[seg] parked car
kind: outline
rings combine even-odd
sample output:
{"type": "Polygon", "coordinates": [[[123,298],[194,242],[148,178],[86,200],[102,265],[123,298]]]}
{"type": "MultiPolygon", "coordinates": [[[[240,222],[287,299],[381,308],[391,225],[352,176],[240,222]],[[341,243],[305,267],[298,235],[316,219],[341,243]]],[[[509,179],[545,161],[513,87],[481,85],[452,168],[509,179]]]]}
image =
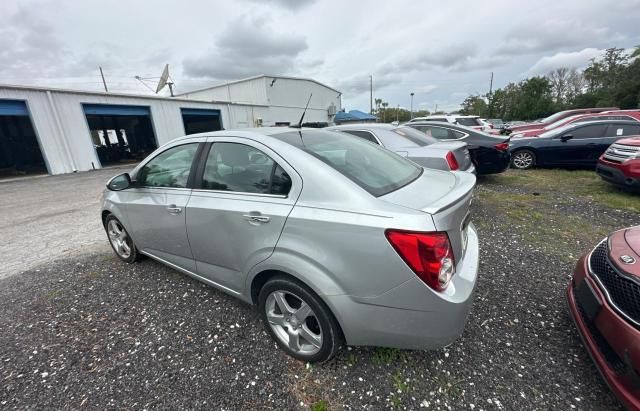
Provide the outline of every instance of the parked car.
{"type": "Polygon", "coordinates": [[[521,125],[512,125],[504,129],[504,134],[510,134],[516,132],[520,132],[531,129],[538,129],[546,126],[559,120],[575,115],[593,113],[599,113],[605,111],[619,110],[619,107],[606,107],[602,108],[590,108],[567,110],[558,112],[538,121],[521,125]]]}
{"type": "Polygon", "coordinates": [[[573,115],[557,121],[539,129],[531,129],[511,134],[513,138],[526,137],[534,137],[552,129],[569,124],[591,121],[604,120],[619,120],[640,121],[640,110],[620,110],[616,111],[612,111],[599,113],[573,115]]]}
{"type": "Polygon", "coordinates": [[[603,179],[619,186],[636,190],[640,190],[640,136],[636,136],[619,140],[610,146],[603,155],[599,158],[596,171],[603,179]]]}
{"type": "Polygon", "coordinates": [[[577,167],[595,167],[599,158],[611,144],[622,137],[640,134],[640,123],[635,121],[608,120],[583,123],[571,124],[548,131],[537,137],[512,138],[509,144],[512,166],[519,169],[528,169],[536,166],[577,167]]]}
{"type": "Polygon", "coordinates": [[[493,118],[495,119],[487,119],[487,120],[492,126],[492,128],[500,130],[504,128],[506,124],[507,123],[504,123],[502,119],[497,119],[493,118]]]}
{"type": "Polygon", "coordinates": [[[586,348],[600,372],[612,390],[624,405],[631,410],[640,410],[640,227],[634,227],[615,232],[601,242],[590,252],[580,258],[577,264],[571,281],[566,291],[570,313],[586,348]]]}
{"type": "Polygon", "coordinates": [[[407,123],[430,121],[446,122],[454,124],[461,125],[472,128],[476,130],[482,130],[486,131],[492,128],[488,125],[484,124],[481,120],[479,116],[467,115],[462,115],[454,114],[452,115],[431,115],[424,117],[417,117],[412,119],[407,123]]]}
{"type": "Polygon", "coordinates": [[[131,264],[143,254],[257,307],[267,332],[287,354],[304,361],[314,362],[330,360],[341,344],[386,346],[410,349],[436,348],[447,345],[462,333],[471,305],[478,272],[478,239],[468,213],[476,177],[471,174],[425,169],[385,148],[345,134],[323,130],[275,127],[196,134],[176,139],[156,150],[130,173],[121,174],[110,180],[103,195],[102,220],[112,247],[119,259],[131,264]]]}
{"type": "Polygon", "coordinates": [[[406,126],[414,128],[424,133],[429,137],[432,137],[442,141],[458,141],[466,143],[476,170],[477,174],[482,175],[500,173],[509,168],[511,158],[508,149],[508,143],[509,139],[502,136],[493,136],[464,126],[456,125],[449,123],[421,122],[406,123],[406,126]]]}
{"type": "Polygon", "coordinates": [[[408,158],[423,167],[452,171],[458,170],[475,173],[475,168],[471,160],[469,152],[465,143],[455,141],[447,142],[441,142],[435,138],[431,138],[411,127],[397,127],[387,124],[351,124],[326,128],[328,130],[342,132],[362,138],[373,143],[377,144],[408,158]]]}

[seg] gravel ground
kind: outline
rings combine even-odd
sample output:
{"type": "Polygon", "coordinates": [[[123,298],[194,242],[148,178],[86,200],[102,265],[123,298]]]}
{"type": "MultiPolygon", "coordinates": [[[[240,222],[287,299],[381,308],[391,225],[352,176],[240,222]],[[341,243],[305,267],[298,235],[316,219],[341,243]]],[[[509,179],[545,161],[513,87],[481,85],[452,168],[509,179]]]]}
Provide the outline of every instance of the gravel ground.
{"type": "MultiPolygon", "coordinates": [[[[368,348],[344,349],[332,363],[312,367],[284,356],[267,336],[254,309],[149,259],[134,265],[123,264],[110,253],[97,252],[89,256],[61,260],[0,281],[0,407],[10,409],[75,408],[148,408],[285,409],[315,407],[319,409],[361,408],[430,409],[616,409],[620,407],[600,377],[582,345],[568,315],[563,294],[573,266],[527,244],[527,234],[513,230],[509,222],[491,206],[475,200],[473,212],[481,240],[480,278],[474,308],[463,336],[448,348],[432,352],[368,348]]],[[[615,223],[632,225],[631,217],[624,215],[615,223]]],[[[573,245],[586,251],[591,245],[573,245]]]]}

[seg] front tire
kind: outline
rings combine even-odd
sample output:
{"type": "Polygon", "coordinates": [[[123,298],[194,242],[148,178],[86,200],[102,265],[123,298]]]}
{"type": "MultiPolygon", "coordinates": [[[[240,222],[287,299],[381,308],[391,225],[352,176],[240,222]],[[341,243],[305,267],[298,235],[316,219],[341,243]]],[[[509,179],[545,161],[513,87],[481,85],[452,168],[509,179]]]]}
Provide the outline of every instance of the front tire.
{"type": "Polygon", "coordinates": [[[512,154],[511,164],[513,168],[524,170],[533,168],[536,164],[536,154],[529,150],[520,150],[512,154]]]}
{"type": "Polygon", "coordinates": [[[116,255],[123,261],[131,264],[136,261],[141,257],[131,237],[120,221],[114,215],[109,215],[105,220],[105,228],[108,236],[109,242],[116,255]]]}
{"type": "Polygon", "coordinates": [[[331,312],[315,293],[303,284],[287,277],[279,276],[271,279],[264,285],[260,291],[258,299],[258,308],[266,329],[281,349],[291,356],[302,361],[313,363],[318,362],[325,362],[333,358],[342,344],[342,335],[338,324],[331,312]]]}

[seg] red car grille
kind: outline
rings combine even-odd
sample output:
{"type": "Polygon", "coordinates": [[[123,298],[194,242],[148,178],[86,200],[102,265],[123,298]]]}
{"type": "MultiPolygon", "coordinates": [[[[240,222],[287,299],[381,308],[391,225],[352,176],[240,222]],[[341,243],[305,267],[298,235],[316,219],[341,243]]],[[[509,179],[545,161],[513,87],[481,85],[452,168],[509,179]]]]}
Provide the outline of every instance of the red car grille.
{"type": "Polygon", "coordinates": [[[622,274],[616,269],[611,264],[608,257],[608,246],[607,241],[604,241],[595,248],[590,257],[589,263],[591,274],[596,277],[600,285],[604,290],[613,306],[618,312],[630,322],[636,326],[640,326],[640,281],[632,279],[622,274]]]}

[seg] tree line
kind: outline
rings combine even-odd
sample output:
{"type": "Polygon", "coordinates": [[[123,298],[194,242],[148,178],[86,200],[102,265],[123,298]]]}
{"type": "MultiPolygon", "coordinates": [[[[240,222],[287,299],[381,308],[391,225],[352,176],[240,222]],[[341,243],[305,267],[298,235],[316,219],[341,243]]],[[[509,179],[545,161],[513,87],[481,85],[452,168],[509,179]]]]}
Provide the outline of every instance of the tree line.
{"type": "Polygon", "coordinates": [[[565,67],[556,69],[544,76],[534,76],[516,83],[510,83],[504,87],[483,95],[470,95],[461,104],[460,114],[475,115],[485,118],[501,118],[506,121],[515,120],[532,120],[544,117],[558,111],[575,108],[602,107],[618,107],[622,109],[640,109],[640,47],[639,45],[631,55],[621,48],[608,48],[602,58],[591,60],[587,68],[581,71],[565,67]]]}

